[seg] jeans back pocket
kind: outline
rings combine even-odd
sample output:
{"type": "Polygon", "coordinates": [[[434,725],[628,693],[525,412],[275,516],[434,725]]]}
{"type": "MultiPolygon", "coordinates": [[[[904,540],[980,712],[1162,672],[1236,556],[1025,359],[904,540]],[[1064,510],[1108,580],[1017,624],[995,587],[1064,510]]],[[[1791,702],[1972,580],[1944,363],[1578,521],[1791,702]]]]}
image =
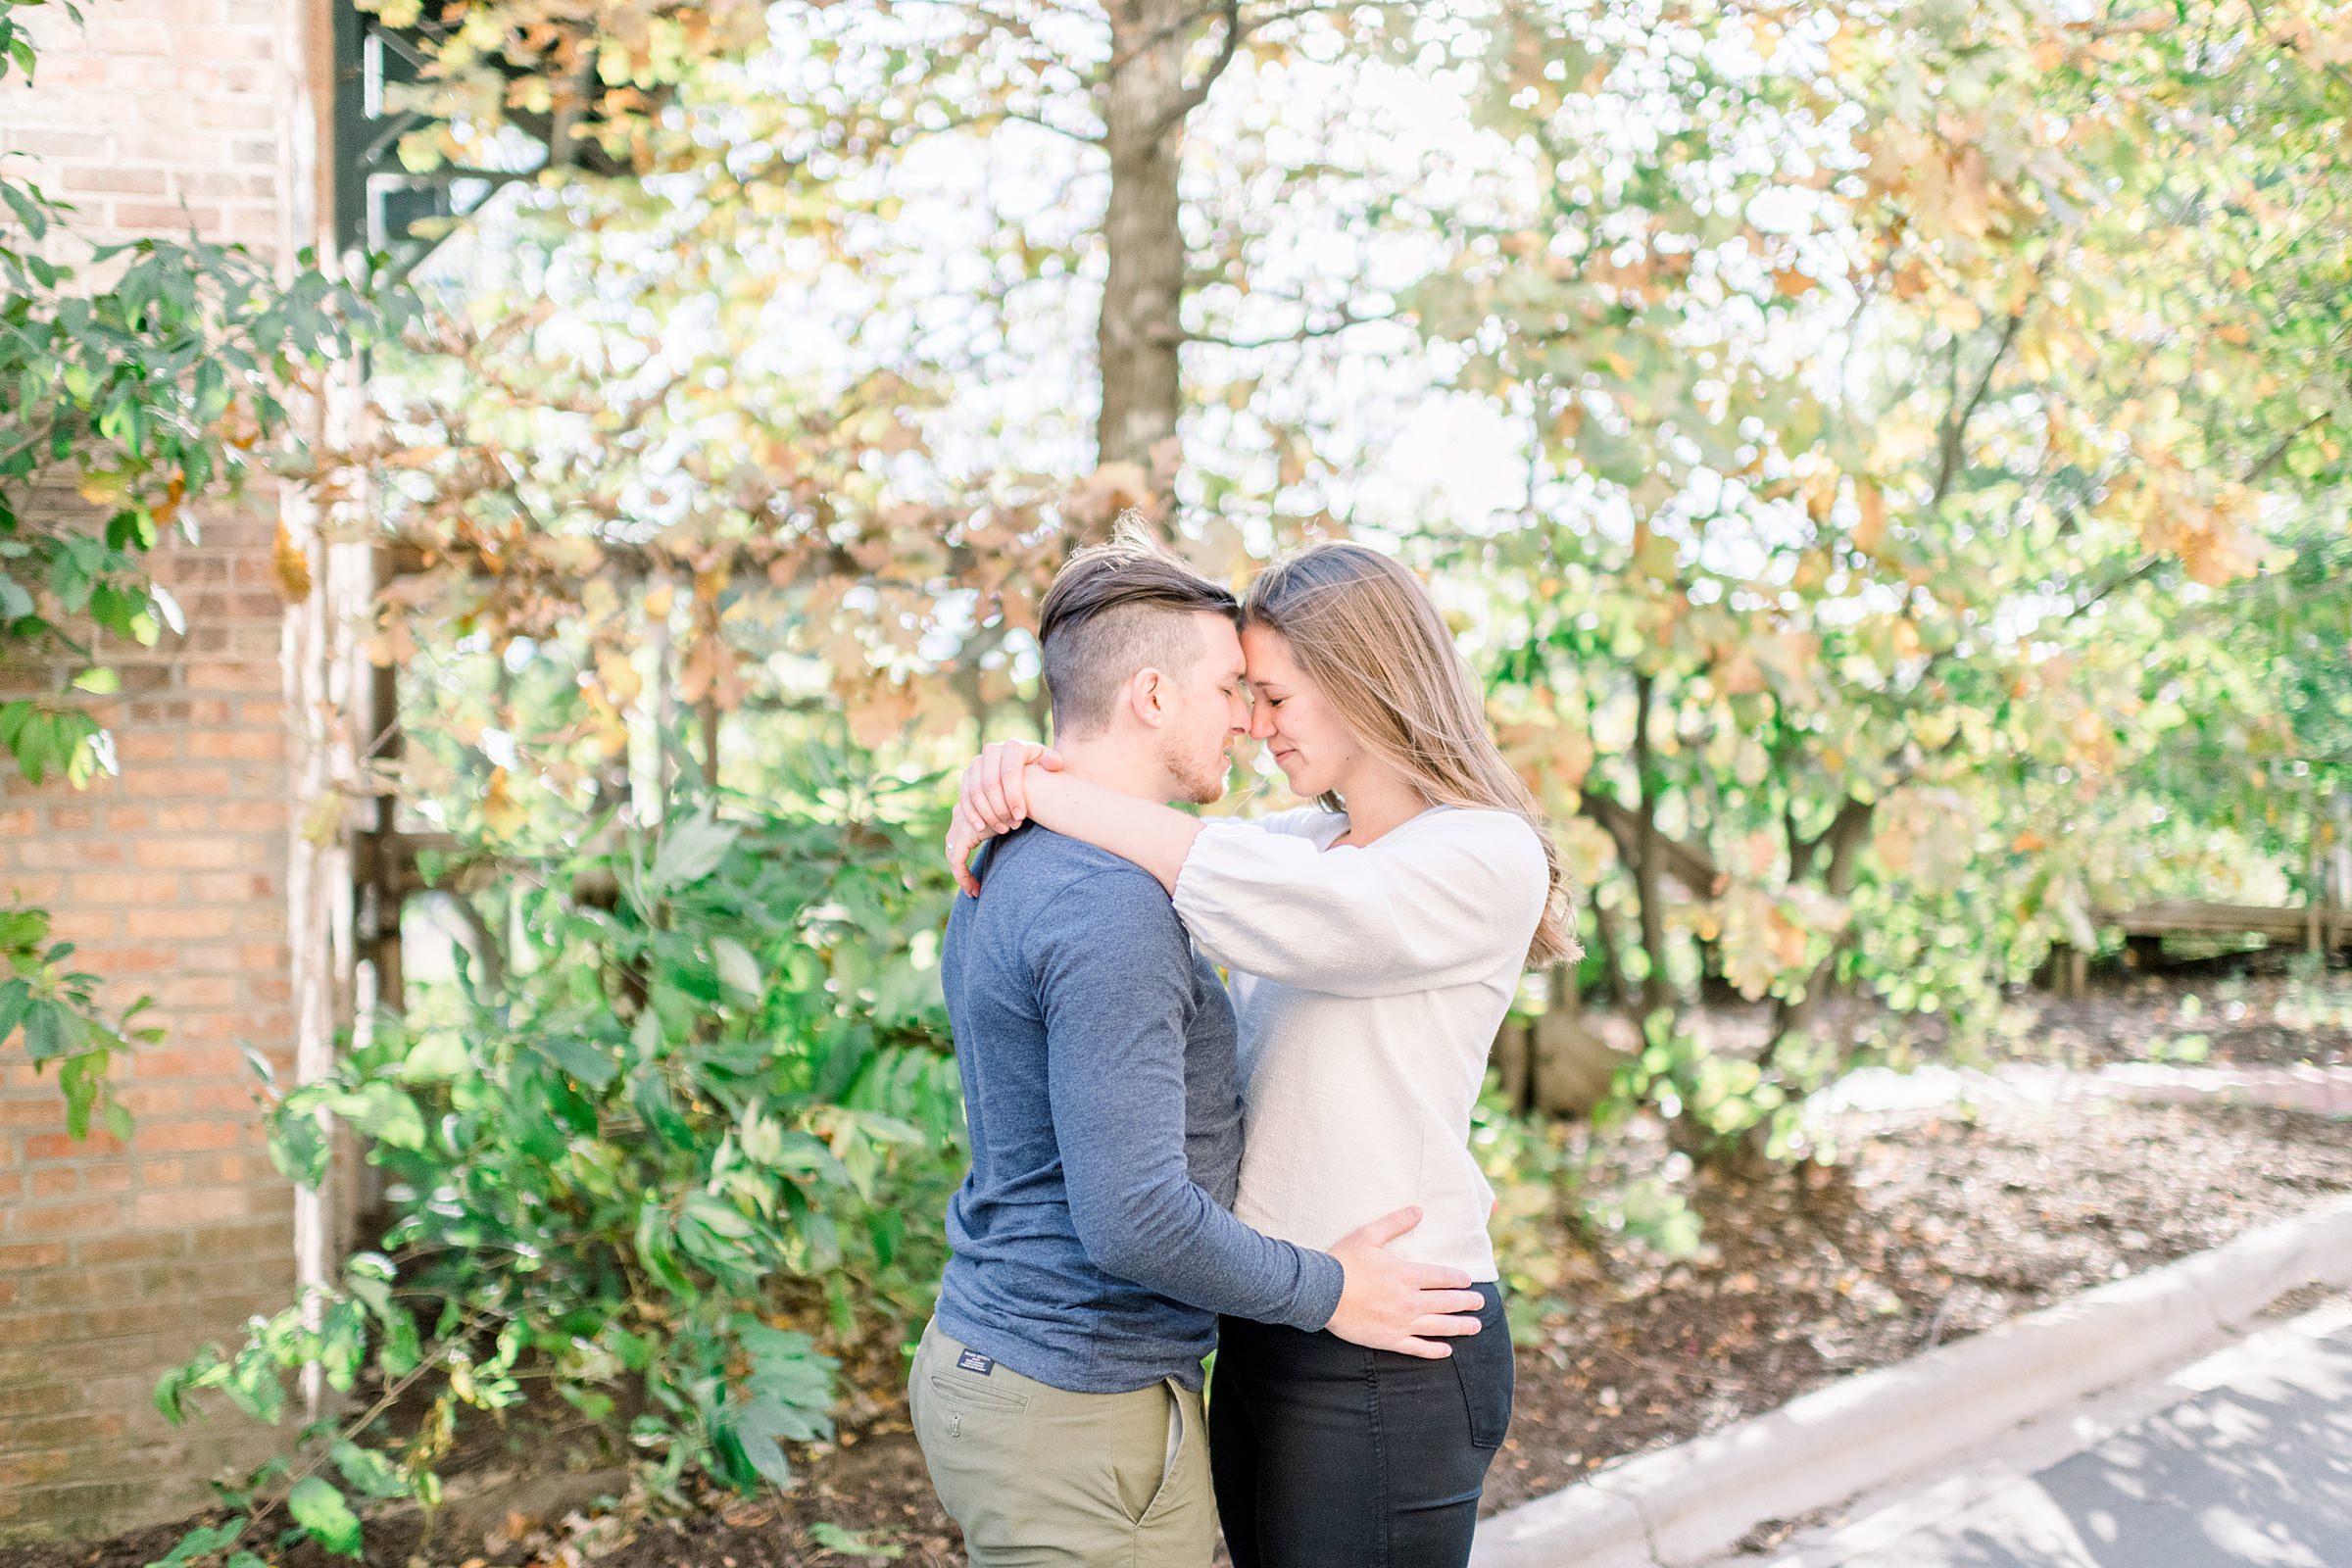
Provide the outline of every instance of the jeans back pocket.
{"type": "Polygon", "coordinates": [[[1489,1305],[1478,1314],[1483,1327],[1479,1335],[1451,1340],[1451,1361],[1457,1374],[1468,1416],[1471,1445],[1482,1449],[1497,1449],[1506,1435],[1513,1406],[1515,1366],[1507,1321],[1495,1287],[1479,1287],[1490,1296],[1489,1305]]]}

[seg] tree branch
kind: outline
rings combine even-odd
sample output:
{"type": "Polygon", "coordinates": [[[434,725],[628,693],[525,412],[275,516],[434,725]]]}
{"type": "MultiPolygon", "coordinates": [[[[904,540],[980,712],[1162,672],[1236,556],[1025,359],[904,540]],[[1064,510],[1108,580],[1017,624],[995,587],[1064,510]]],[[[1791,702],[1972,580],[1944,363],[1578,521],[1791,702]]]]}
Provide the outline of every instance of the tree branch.
{"type": "Polygon", "coordinates": [[[1154,125],[1149,142],[1155,145],[1177,127],[1203,103],[1214,84],[1233,61],[1245,32],[1240,14],[1241,0],[1225,0],[1222,13],[1225,24],[1224,35],[1218,52],[1198,83],[1182,92],[1154,125]]]}
{"type": "Polygon", "coordinates": [[[2240,482],[2249,486],[2256,484],[2269,476],[2285,458],[2297,440],[2314,428],[2326,422],[2329,416],[2324,411],[2283,435],[2249,469],[2240,482]]]}
{"type": "MultiPolygon", "coordinates": [[[[1963,452],[1965,430],[1988,394],[1998,368],[2015,342],[2027,310],[2023,305],[2008,317],[2001,337],[1965,403],[1956,405],[1946,414],[1939,450],[1938,469],[1929,503],[1930,509],[1941,502],[1958,473],[1963,452]]],[[[1956,372],[1958,360],[1956,345],[1954,367],[1956,372]]]]}
{"type": "Polygon", "coordinates": [[[1300,327],[1294,332],[1254,339],[1233,339],[1207,333],[1185,331],[1179,341],[1209,344],[1230,349],[1250,350],[1302,342],[1336,335],[1355,326],[1396,319],[1395,314],[1372,317],[1356,316],[1351,309],[1343,307],[1338,319],[1321,325],[1300,327]]]}

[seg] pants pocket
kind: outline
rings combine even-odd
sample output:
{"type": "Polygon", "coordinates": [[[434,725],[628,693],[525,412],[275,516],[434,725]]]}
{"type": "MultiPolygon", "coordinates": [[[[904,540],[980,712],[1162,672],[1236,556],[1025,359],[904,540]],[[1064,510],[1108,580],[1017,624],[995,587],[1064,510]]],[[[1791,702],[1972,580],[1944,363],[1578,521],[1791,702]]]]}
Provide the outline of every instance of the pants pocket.
{"type": "Polygon", "coordinates": [[[1507,1432],[1513,1404],[1515,1369],[1507,1323],[1497,1295],[1480,1314],[1483,1329],[1478,1336],[1451,1341],[1454,1353],[1449,1358],[1457,1375],[1467,1413],[1471,1445],[1482,1449],[1498,1449],[1507,1432]]]}
{"type": "Polygon", "coordinates": [[[974,1406],[1015,1414],[1026,1412],[1030,1403],[1026,1395],[994,1389],[968,1376],[956,1376],[945,1373],[931,1373],[927,1379],[932,1395],[940,1400],[968,1407],[974,1406]]]}
{"type": "Polygon", "coordinates": [[[1167,1496],[1177,1473],[1187,1436],[1180,1393],[1172,1386],[1164,1382],[1157,1386],[1165,1421],[1156,1443],[1147,1447],[1143,1444],[1121,1445],[1130,1451],[1112,1453],[1113,1494],[1122,1513],[1131,1522],[1141,1527],[1167,1496]]]}

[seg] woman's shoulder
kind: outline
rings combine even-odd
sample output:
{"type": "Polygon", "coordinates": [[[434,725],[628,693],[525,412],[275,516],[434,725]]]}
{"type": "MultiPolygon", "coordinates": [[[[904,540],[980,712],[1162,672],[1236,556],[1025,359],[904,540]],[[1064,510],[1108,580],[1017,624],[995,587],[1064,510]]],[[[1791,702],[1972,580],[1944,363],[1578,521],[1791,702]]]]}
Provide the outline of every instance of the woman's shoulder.
{"type": "Polygon", "coordinates": [[[1266,831],[1309,839],[1321,846],[1346,830],[1348,819],[1344,813],[1332,812],[1312,804],[1241,819],[1266,831]]]}
{"type": "Polygon", "coordinates": [[[1412,823],[1435,838],[1541,853],[1541,844],[1536,828],[1520,813],[1504,808],[1441,805],[1424,813],[1412,823]]]}

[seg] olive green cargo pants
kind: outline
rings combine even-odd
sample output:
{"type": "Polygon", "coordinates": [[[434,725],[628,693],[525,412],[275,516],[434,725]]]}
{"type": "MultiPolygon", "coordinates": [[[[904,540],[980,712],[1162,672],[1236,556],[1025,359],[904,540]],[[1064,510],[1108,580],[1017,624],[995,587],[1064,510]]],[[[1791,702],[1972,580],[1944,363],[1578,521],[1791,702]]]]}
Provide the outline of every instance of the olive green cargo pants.
{"type": "Polygon", "coordinates": [[[909,1395],[913,1423],[936,1492],[964,1533],[971,1568],[1207,1568],[1213,1554],[1216,1521],[1200,1395],[1169,1380],[1124,1394],[1087,1394],[1054,1389],[973,1354],[934,1324],[927,1326],[911,1367],[909,1395]]]}

